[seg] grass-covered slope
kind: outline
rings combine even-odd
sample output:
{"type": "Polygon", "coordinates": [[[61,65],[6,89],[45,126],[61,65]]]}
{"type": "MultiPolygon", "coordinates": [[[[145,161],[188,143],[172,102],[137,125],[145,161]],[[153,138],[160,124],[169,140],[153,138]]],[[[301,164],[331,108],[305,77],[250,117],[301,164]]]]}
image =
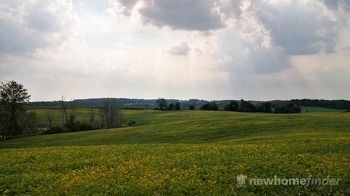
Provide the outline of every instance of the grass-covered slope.
{"type": "Polygon", "coordinates": [[[38,136],[5,141],[0,144],[0,192],[12,194],[28,193],[33,194],[85,194],[101,193],[120,194],[177,194],[235,194],[252,193],[261,194],[273,192],[279,194],[318,193],[349,193],[350,181],[350,113],[308,113],[288,115],[235,113],[229,112],[186,111],[172,112],[127,110],[124,115],[126,119],[136,121],[137,126],[114,129],[38,136]],[[259,177],[304,178],[311,176],[324,178],[328,176],[341,179],[339,186],[250,186],[236,187],[236,175],[245,174],[248,178],[259,177]]]}
{"type": "Polygon", "coordinates": [[[124,112],[124,119],[136,121],[137,126],[112,129],[90,131],[27,137],[14,140],[10,140],[0,143],[0,148],[21,147],[68,146],[96,145],[117,144],[182,143],[243,142],[272,142],[272,143],[284,141],[341,140],[345,140],[349,139],[350,133],[350,117],[349,113],[319,113],[283,115],[273,114],[244,113],[224,112],[192,111],[167,112],[147,110],[128,110],[124,112]]]}

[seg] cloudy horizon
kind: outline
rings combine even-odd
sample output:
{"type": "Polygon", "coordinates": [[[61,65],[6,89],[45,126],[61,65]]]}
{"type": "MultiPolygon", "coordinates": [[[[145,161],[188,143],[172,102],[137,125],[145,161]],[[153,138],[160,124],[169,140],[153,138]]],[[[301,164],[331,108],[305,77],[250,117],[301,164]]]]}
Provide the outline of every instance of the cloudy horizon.
{"type": "Polygon", "coordinates": [[[169,98],[186,99],[195,98],[215,100],[220,99],[233,99],[266,100],[303,98],[338,99],[350,99],[350,65],[350,1],[345,0],[211,0],[66,0],[0,0],[0,81],[15,80],[25,85],[32,96],[32,101],[57,100],[63,95],[67,100],[82,98],[109,97],[144,98],[169,98]]]}

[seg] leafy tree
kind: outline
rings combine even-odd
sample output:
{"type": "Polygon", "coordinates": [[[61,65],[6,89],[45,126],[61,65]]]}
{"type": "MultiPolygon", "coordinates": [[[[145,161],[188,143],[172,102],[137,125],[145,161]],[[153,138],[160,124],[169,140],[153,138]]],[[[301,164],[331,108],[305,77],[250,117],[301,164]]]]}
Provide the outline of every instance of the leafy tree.
{"type": "Polygon", "coordinates": [[[200,110],[211,110],[211,105],[209,102],[204,104],[200,107],[200,110]]]}
{"type": "Polygon", "coordinates": [[[238,110],[240,112],[256,112],[257,110],[256,108],[251,102],[245,101],[242,99],[240,102],[238,110]]]}
{"type": "Polygon", "coordinates": [[[79,122],[76,121],[76,116],[73,112],[69,114],[68,117],[68,118],[65,124],[65,128],[70,131],[79,131],[79,122]]]}
{"type": "Polygon", "coordinates": [[[175,105],[175,110],[181,110],[181,103],[180,102],[176,102],[175,105]]]}
{"type": "Polygon", "coordinates": [[[272,111],[272,106],[270,102],[265,102],[262,104],[261,111],[262,112],[267,113],[271,113],[272,111]]]}
{"type": "Polygon", "coordinates": [[[24,105],[29,102],[30,95],[28,94],[27,89],[24,88],[22,84],[20,84],[15,81],[8,81],[10,82],[0,84],[0,135],[1,139],[5,139],[8,137],[20,135],[26,132],[31,129],[34,122],[28,122],[36,120],[34,119],[35,114],[30,113],[30,114],[26,113],[24,105]]]}
{"type": "Polygon", "coordinates": [[[168,106],[168,110],[174,110],[175,108],[175,107],[174,103],[170,103],[168,106]]]}
{"type": "Polygon", "coordinates": [[[167,101],[163,98],[159,98],[156,102],[158,105],[160,110],[166,110],[167,108],[167,101]]]}
{"type": "Polygon", "coordinates": [[[290,102],[287,102],[280,106],[275,108],[275,113],[300,113],[301,111],[301,107],[294,103],[294,102],[288,101],[290,102]]]}
{"type": "Polygon", "coordinates": [[[195,105],[189,105],[189,110],[195,110],[195,105]]]}
{"type": "Polygon", "coordinates": [[[239,106],[239,103],[236,101],[231,101],[229,104],[224,107],[224,110],[227,111],[237,111],[239,106]]]}

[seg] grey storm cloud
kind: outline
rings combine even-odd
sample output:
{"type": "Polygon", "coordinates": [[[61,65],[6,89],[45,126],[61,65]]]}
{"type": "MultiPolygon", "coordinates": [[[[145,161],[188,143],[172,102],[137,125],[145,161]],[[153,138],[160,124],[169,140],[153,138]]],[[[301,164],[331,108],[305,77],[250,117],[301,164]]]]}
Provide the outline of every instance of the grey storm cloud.
{"type": "MultiPolygon", "coordinates": [[[[190,31],[205,31],[215,32],[215,30],[229,27],[227,21],[233,19],[242,25],[235,28],[243,34],[249,34],[253,41],[240,38],[239,44],[241,47],[235,52],[223,52],[232,59],[226,63],[225,67],[230,66],[237,68],[238,64],[252,68],[258,73],[266,73],[277,72],[290,67],[289,57],[297,55],[313,55],[323,51],[327,53],[331,53],[335,52],[339,32],[343,24],[337,16],[337,10],[348,10],[350,0],[322,0],[304,1],[300,0],[280,1],[274,1],[266,0],[262,1],[246,0],[176,0],[134,0],[130,1],[124,0],[119,0],[119,3],[130,12],[136,7],[142,18],[144,24],[151,24],[158,27],[162,27],[166,26],[175,29],[180,29],[190,31]],[[270,46],[263,46],[262,42],[262,34],[266,34],[269,38],[263,38],[263,40],[270,40],[270,46]],[[334,12],[335,18],[329,15],[326,10],[334,12]],[[254,20],[257,24],[252,24],[244,20],[254,20]],[[259,35],[257,29],[264,29],[259,35]],[[244,32],[246,28],[250,32],[244,32]]],[[[171,48],[168,52],[177,55],[186,55],[186,47],[179,45],[171,48]]],[[[237,43],[237,39],[231,39],[229,37],[223,37],[225,47],[236,47],[237,43]]]]}
{"type": "Polygon", "coordinates": [[[129,1],[123,0],[119,0],[119,3],[129,10],[133,9],[137,2],[142,2],[142,6],[138,10],[145,24],[152,24],[159,27],[167,26],[174,29],[180,29],[192,31],[206,31],[219,29],[225,27],[225,19],[232,18],[241,19],[241,15],[243,2],[250,2],[252,5],[253,15],[269,33],[273,44],[284,49],[287,55],[302,55],[315,54],[322,50],[329,52],[333,52],[336,44],[339,22],[331,18],[322,11],[322,2],[330,9],[335,9],[339,7],[345,7],[350,4],[348,0],[329,0],[311,1],[307,4],[303,1],[276,2],[272,3],[269,1],[252,1],[230,0],[219,0],[215,1],[203,0],[176,0],[135,0],[129,1]]]}
{"type": "Polygon", "coordinates": [[[178,45],[172,46],[168,51],[170,54],[182,56],[187,56],[188,54],[191,50],[191,49],[186,42],[182,42],[178,45]]]}
{"type": "Polygon", "coordinates": [[[125,8],[131,10],[136,4],[139,0],[119,0],[119,3],[123,6],[125,6],[125,8]]]}
{"type": "Polygon", "coordinates": [[[34,37],[33,37],[23,28],[21,26],[0,18],[0,53],[24,53],[29,52],[38,47],[42,46],[42,43],[34,37]]]}
{"type": "MultiPolygon", "coordinates": [[[[230,35],[224,34],[221,49],[227,57],[222,64],[223,68],[232,72],[239,72],[244,71],[247,73],[253,71],[259,74],[265,74],[282,71],[284,69],[290,67],[289,57],[296,55],[313,55],[323,51],[327,53],[333,53],[337,44],[338,34],[344,24],[338,18],[334,19],[327,13],[324,6],[321,1],[310,1],[308,2],[295,0],[297,1],[274,2],[270,1],[251,1],[251,6],[247,11],[246,19],[242,19],[239,31],[245,35],[249,35],[250,39],[238,38],[241,36],[236,34],[230,35]],[[268,46],[264,46],[267,40],[270,40],[268,46]],[[249,20],[257,21],[250,24],[249,20]],[[268,38],[264,37],[266,34],[268,38]]],[[[339,6],[337,2],[335,5],[339,6]]]]}
{"type": "Polygon", "coordinates": [[[346,11],[350,11],[350,1],[348,0],[320,0],[323,1],[328,8],[335,10],[340,9],[340,8],[346,10],[346,11]]]}
{"type": "Polygon", "coordinates": [[[26,21],[28,25],[28,27],[35,29],[39,31],[46,32],[55,32],[60,30],[60,28],[57,17],[51,13],[45,10],[39,10],[39,11],[31,13],[26,19],[26,21]]]}
{"type": "Polygon", "coordinates": [[[221,62],[220,65],[221,68],[233,74],[239,73],[243,76],[248,74],[264,74],[275,73],[280,71],[290,66],[290,63],[287,56],[282,49],[274,46],[263,46],[261,39],[249,40],[245,40],[240,38],[238,33],[227,33],[220,36],[220,49],[225,57],[221,62]]]}
{"type": "Polygon", "coordinates": [[[155,0],[133,1],[119,0],[119,3],[124,6],[124,8],[128,10],[123,13],[129,13],[132,8],[134,7],[137,2],[143,2],[143,6],[139,8],[139,12],[142,16],[143,22],[147,24],[152,24],[156,26],[161,27],[167,26],[173,29],[193,30],[198,31],[205,31],[222,28],[224,25],[217,6],[217,1],[207,0],[175,0],[155,0]]]}
{"type": "Polygon", "coordinates": [[[30,53],[39,48],[45,47],[55,43],[65,35],[62,35],[70,29],[65,26],[71,18],[64,14],[61,9],[65,9],[66,3],[57,1],[0,1],[0,53],[13,54],[21,54],[30,53]]]}
{"type": "Polygon", "coordinates": [[[332,52],[336,44],[338,30],[337,27],[338,23],[326,15],[322,13],[322,8],[318,2],[313,3],[306,7],[305,4],[300,1],[293,1],[290,3],[281,3],[277,5],[261,4],[256,7],[257,17],[270,34],[271,38],[276,45],[283,48],[288,55],[304,55],[317,53],[322,49],[327,52],[332,52]]]}

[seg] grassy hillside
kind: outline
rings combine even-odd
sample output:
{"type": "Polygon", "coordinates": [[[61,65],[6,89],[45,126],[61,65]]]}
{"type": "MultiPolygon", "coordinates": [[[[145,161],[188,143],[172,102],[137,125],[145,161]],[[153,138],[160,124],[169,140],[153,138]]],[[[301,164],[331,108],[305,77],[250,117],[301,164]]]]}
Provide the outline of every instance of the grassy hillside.
{"type": "Polygon", "coordinates": [[[87,194],[98,193],[123,194],[127,193],[131,195],[138,194],[217,194],[268,193],[272,192],[280,194],[317,193],[350,193],[350,113],[307,113],[287,115],[222,112],[192,111],[167,112],[147,110],[127,110],[124,115],[126,119],[136,121],[137,126],[112,129],[38,136],[5,141],[0,143],[0,193],[21,194],[25,193],[36,194],[87,194]],[[236,177],[240,173],[250,178],[257,177],[262,178],[267,177],[272,178],[276,175],[282,178],[306,178],[310,176],[324,178],[328,176],[341,179],[339,186],[256,186],[248,185],[241,187],[236,186],[236,177]]]}

